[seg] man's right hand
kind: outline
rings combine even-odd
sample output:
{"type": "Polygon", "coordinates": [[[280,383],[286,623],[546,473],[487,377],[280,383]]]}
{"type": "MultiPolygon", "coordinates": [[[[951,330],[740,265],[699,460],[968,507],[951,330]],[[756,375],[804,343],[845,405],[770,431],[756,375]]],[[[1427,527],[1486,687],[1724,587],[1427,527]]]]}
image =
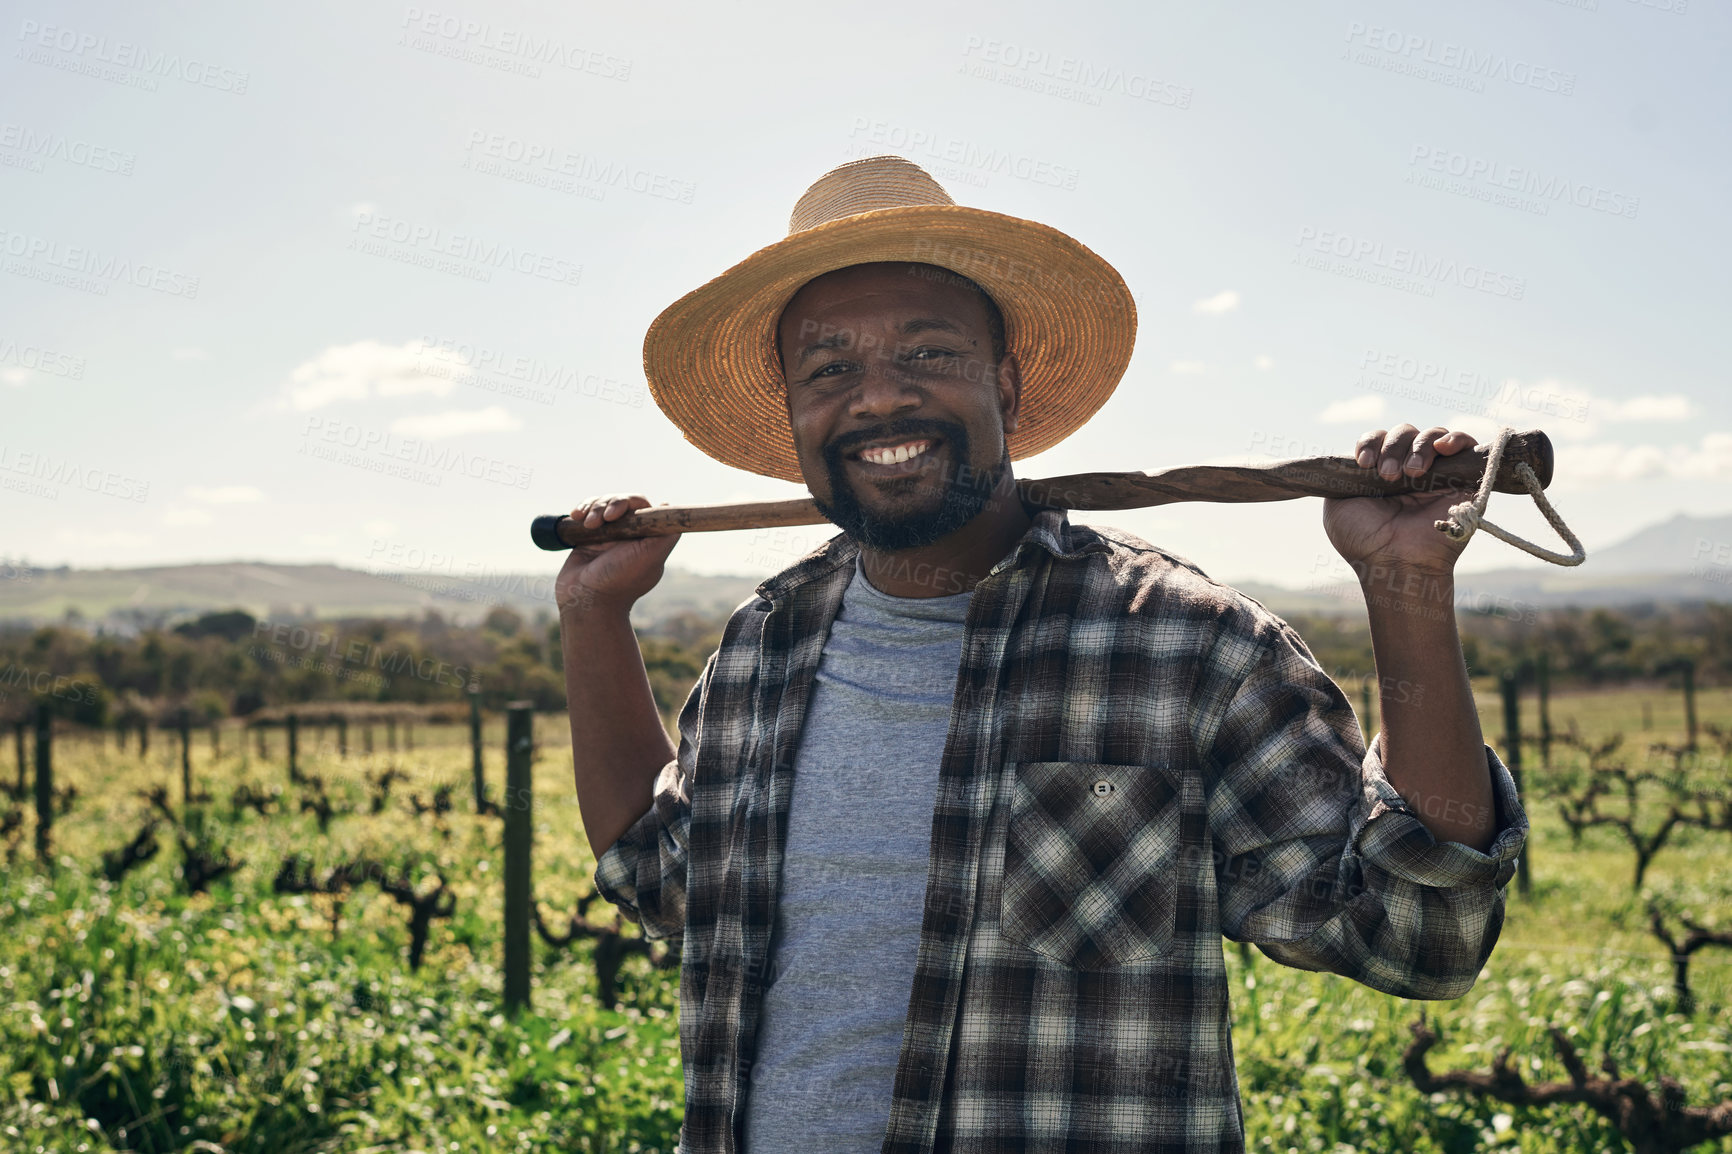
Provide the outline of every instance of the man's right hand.
{"type": "MultiPolygon", "coordinates": [[[[555,582],[556,603],[561,613],[598,608],[626,612],[662,578],[665,561],[679,540],[679,534],[608,542],[572,548],[555,582]]],[[[575,507],[569,516],[589,529],[617,520],[634,510],[650,507],[647,497],[639,494],[602,496],[575,507]]]]}

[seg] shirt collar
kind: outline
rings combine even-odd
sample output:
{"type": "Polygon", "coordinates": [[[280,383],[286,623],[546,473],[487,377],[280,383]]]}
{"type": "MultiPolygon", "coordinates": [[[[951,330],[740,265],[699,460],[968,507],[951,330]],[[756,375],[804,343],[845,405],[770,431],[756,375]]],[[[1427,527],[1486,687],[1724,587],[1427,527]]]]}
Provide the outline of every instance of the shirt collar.
{"type": "MultiPolygon", "coordinates": [[[[1066,511],[1057,509],[1041,509],[1034,512],[1031,525],[1009,553],[990,570],[988,576],[1030,563],[1033,548],[1043,549],[1057,560],[1076,560],[1092,554],[1110,552],[1110,545],[1089,526],[1069,523],[1066,511]]],[[[778,601],[802,585],[830,574],[845,565],[852,567],[860,551],[858,544],[844,533],[839,533],[789,567],[762,582],[756,590],[759,596],[771,602],[778,601]]]]}

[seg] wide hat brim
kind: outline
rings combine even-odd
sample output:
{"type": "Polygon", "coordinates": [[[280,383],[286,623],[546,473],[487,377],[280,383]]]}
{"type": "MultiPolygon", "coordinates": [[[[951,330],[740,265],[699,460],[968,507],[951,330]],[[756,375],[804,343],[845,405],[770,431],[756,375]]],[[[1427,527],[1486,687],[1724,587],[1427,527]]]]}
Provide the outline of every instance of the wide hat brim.
{"type": "Polygon", "coordinates": [[[662,311],[645,335],[644,366],[651,395],[690,442],[716,460],[754,473],[802,483],[784,399],[784,383],[776,346],[776,327],[783,310],[803,285],[826,272],[864,263],[912,262],[939,266],[971,278],[993,298],[1004,316],[1007,346],[1020,364],[1023,388],[1018,429],[1007,438],[1011,458],[1029,457],[1058,443],[1086,422],[1112,394],[1128,366],[1135,342],[1136,308],[1130,291],[1113,266],[1078,241],[1047,225],[965,206],[917,205],[857,213],[800,231],[762,249],[662,311]]]}

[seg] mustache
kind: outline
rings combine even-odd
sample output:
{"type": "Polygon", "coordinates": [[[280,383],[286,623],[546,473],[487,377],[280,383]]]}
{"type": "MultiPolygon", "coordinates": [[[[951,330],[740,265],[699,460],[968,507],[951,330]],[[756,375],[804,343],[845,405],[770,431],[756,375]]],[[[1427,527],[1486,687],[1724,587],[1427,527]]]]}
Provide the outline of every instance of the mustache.
{"type": "Polygon", "coordinates": [[[827,461],[839,463],[843,456],[855,449],[873,442],[893,438],[921,438],[942,439],[956,446],[965,442],[966,432],[958,423],[931,418],[910,418],[897,419],[866,429],[855,430],[838,436],[825,444],[823,452],[827,461]]]}

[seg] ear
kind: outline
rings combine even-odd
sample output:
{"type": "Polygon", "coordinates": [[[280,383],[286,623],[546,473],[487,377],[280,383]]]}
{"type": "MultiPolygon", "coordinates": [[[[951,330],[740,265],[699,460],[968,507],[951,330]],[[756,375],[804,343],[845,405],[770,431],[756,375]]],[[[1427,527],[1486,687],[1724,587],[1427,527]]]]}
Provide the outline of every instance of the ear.
{"type": "Polygon", "coordinates": [[[996,381],[999,405],[1003,419],[1003,428],[1007,435],[1016,431],[1019,421],[1022,384],[1019,365],[1013,353],[1007,351],[1000,361],[996,381]]]}

